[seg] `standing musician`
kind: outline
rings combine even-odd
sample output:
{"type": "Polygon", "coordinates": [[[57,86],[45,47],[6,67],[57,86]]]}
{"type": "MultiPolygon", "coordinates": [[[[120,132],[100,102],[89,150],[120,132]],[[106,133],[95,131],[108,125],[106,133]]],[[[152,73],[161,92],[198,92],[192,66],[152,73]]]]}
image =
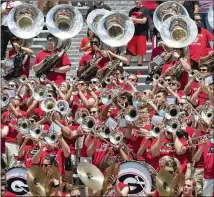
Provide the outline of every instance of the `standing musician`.
{"type": "MultiPolygon", "coordinates": [[[[65,52],[63,54],[56,64],[51,66],[51,70],[46,72],[47,78],[48,80],[53,81],[57,84],[59,84],[66,80],[66,73],[70,71],[71,62],[70,62],[69,58],[65,52]]],[[[46,57],[51,56],[52,56],[58,52],[62,51],[58,49],[57,48],[58,39],[54,36],[51,34],[50,33],[47,37],[47,45],[46,50],[40,51],[37,55],[34,62],[33,69],[36,72],[42,67],[45,62],[46,57]]]]}

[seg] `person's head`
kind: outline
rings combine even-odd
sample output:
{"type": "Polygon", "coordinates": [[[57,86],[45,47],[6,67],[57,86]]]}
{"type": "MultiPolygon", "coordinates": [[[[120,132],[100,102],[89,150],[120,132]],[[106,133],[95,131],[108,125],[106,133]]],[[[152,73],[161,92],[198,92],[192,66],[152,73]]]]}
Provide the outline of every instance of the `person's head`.
{"type": "Polygon", "coordinates": [[[100,43],[100,39],[97,37],[95,36],[91,38],[90,45],[91,43],[92,50],[94,50],[94,46],[97,46],[99,49],[100,43]]]}
{"type": "Polygon", "coordinates": [[[47,49],[48,51],[52,51],[56,50],[57,46],[58,40],[56,37],[51,34],[50,33],[47,37],[47,49]]]}
{"type": "Polygon", "coordinates": [[[102,6],[104,4],[104,0],[96,0],[95,4],[98,6],[102,6]]]}
{"type": "Polygon", "coordinates": [[[64,81],[60,84],[59,90],[60,88],[60,91],[64,92],[62,93],[67,93],[67,92],[70,88],[70,86],[68,82],[64,81]]]}
{"type": "Polygon", "coordinates": [[[91,38],[95,36],[94,32],[90,30],[92,29],[88,28],[87,35],[87,37],[91,38]]]}
{"type": "Polygon", "coordinates": [[[86,91],[87,89],[87,85],[85,81],[81,80],[80,80],[78,84],[80,88],[82,91],[86,91]]]}
{"type": "Polygon", "coordinates": [[[54,85],[50,84],[46,84],[46,87],[48,91],[55,91],[56,93],[56,87],[55,89],[54,85]]]}
{"type": "Polygon", "coordinates": [[[196,13],[195,15],[194,13],[194,20],[198,28],[199,33],[200,33],[202,25],[201,18],[200,14],[196,13]]]}
{"type": "Polygon", "coordinates": [[[124,105],[124,107],[129,107],[127,106],[133,105],[132,100],[132,95],[130,93],[126,92],[123,93],[117,97],[117,100],[119,103],[124,105]]]}
{"type": "Polygon", "coordinates": [[[20,106],[22,102],[23,99],[22,98],[20,95],[16,95],[12,101],[13,105],[16,107],[20,106]]]}
{"type": "Polygon", "coordinates": [[[179,90],[180,86],[180,81],[179,83],[176,79],[172,79],[171,82],[168,83],[170,88],[175,92],[177,92],[179,90]]]}
{"type": "Polygon", "coordinates": [[[183,187],[183,196],[196,196],[196,181],[192,178],[187,178],[185,181],[185,183],[183,187]]]}
{"type": "Polygon", "coordinates": [[[122,74],[123,76],[123,73],[124,71],[122,66],[117,66],[114,73],[114,77],[118,80],[119,79],[122,74]]]}
{"type": "Polygon", "coordinates": [[[159,161],[159,166],[161,170],[166,170],[171,173],[173,174],[175,173],[179,173],[181,171],[180,167],[180,163],[177,159],[170,156],[164,156],[160,158],[159,161]]]}
{"type": "Polygon", "coordinates": [[[10,89],[17,89],[18,87],[17,83],[13,80],[9,81],[8,85],[10,89]]]}
{"type": "Polygon", "coordinates": [[[136,75],[132,74],[131,73],[128,77],[128,80],[135,86],[137,86],[138,79],[136,75]]]}
{"type": "Polygon", "coordinates": [[[32,125],[36,123],[38,120],[39,122],[39,116],[36,114],[32,114],[29,118],[29,120],[32,125]]]}
{"type": "Polygon", "coordinates": [[[99,116],[99,111],[100,111],[98,107],[92,107],[89,111],[91,116],[95,117],[96,118],[100,117],[99,116]]]}
{"type": "Polygon", "coordinates": [[[22,43],[23,41],[24,40],[14,35],[13,34],[11,39],[13,43],[16,43],[20,46],[22,43]]]}
{"type": "Polygon", "coordinates": [[[71,196],[72,197],[81,197],[81,195],[80,188],[78,186],[74,186],[69,189],[70,191],[69,192],[71,196]]]}
{"type": "Polygon", "coordinates": [[[142,92],[144,97],[153,99],[154,98],[154,94],[151,90],[147,89],[142,92]]]}
{"type": "Polygon", "coordinates": [[[138,8],[142,7],[142,0],[135,0],[136,7],[138,8]]]}
{"type": "Polygon", "coordinates": [[[156,102],[157,100],[157,105],[161,106],[159,105],[161,105],[166,101],[167,93],[166,91],[161,91],[157,92],[157,94],[155,96],[156,102]]]}
{"type": "Polygon", "coordinates": [[[165,82],[169,84],[172,80],[172,76],[170,75],[165,75],[164,80],[165,82]]]}
{"type": "Polygon", "coordinates": [[[91,86],[94,90],[94,87],[96,90],[96,88],[99,83],[99,79],[97,78],[92,78],[90,81],[91,86]]]}
{"type": "Polygon", "coordinates": [[[208,66],[206,65],[202,65],[199,67],[199,71],[203,78],[208,76],[209,74],[210,76],[210,70],[208,66]]]}
{"type": "Polygon", "coordinates": [[[55,159],[52,157],[48,155],[47,155],[43,161],[41,165],[42,168],[45,173],[47,173],[50,169],[53,164],[55,159]]]}

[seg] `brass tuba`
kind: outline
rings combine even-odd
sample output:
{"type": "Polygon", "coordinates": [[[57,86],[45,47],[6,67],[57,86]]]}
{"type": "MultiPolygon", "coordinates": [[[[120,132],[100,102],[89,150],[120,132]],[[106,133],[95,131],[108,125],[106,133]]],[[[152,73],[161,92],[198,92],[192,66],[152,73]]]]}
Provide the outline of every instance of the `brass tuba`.
{"type": "Polygon", "coordinates": [[[86,20],[88,26],[92,32],[93,31],[96,35],[97,33],[97,29],[100,19],[104,16],[112,12],[109,11],[104,9],[97,9],[92,11],[88,14],[87,18],[87,22],[86,20]]]}
{"type": "Polygon", "coordinates": [[[177,16],[182,15],[189,16],[188,12],[187,11],[184,6],[183,7],[180,3],[173,1],[167,1],[158,6],[155,11],[153,17],[154,24],[157,30],[160,31],[162,24],[164,21],[173,16],[177,16]]]}
{"type": "Polygon", "coordinates": [[[198,34],[198,29],[196,24],[192,19],[187,16],[172,16],[163,22],[160,29],[160,34],[162,39],[166,45],[172,48],[183,48],[189,46],[196,38],[198,34]]]}
{"type": "Polygon", "coordinates": [[[63,5],[58,5],[52,8],[48,13],[46,17],[46,21],[47,27],[50,33],[59,38],[62,39],[62,40],[71,38],[77,35],[81,30],[83,26],[83,19],[82,15],[78,9],[70,5],[66,4],[61,4],[63,5]]]}
{"type": "Polygon", "coordinates": [[[97,33],[100,39],[107,45],[113,47],[117,47],[125,45],[130,41],[134,34],[135,29],[132,21],[127,15],[120,13],[112,13],[112,12],[106,15],[101,18],[98,24],[97,31],[97,33]]]}
{"type": "Polygon", "coordinates": [[[12,33],[16,36],[20,38],[27,39],[32,38],[36,36],[42,31],[44,24],[44,17],[42,13],[36,6],[29,4],[24,3],[24,4],[19,5],[12,9],[8,15],[8,27],[12,33]]]}

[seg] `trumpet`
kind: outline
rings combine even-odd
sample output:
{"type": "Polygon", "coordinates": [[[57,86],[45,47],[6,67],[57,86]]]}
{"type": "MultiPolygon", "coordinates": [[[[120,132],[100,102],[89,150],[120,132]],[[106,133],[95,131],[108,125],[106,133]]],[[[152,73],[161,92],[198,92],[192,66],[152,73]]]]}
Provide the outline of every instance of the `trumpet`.
{"type": "Polygon", "coordinates": [[[65,115],[66,115],[69,109],[69,105],[67,101],[63,100],[60,100],[56,102],[55,110],[59,112],[60,114],[64,116],[65,115]]]}
{"type": "Polygon", "coordinates": [[[173,104],[169,105],[166,109],[165,115],[166,119],[170,119],[174,118],[177,119],[180,115],[180,110],[178,106],[173,104]]]}
{"type": "Polygon", "coordinates": [[[28,79],[25,75],[21,75],[19,78],[19,81],[24,84],[27,84],[28,83],[28,79]]]}
{"type": "Polygon", "coordinates": [[[11,97],[8,92],[6,92],[4,91],[1,96],[1,107],[2,109],[6,107],[8,105],[9,105],[11,97]]]}
{"type": "Polygon", "coordinates": [[[81,108],[77,110],[75,114],[75,121],[81,125],[83,121],[83,119],[87,117],[88,116],[90,116],[90,114],[88,110],[84,108],[81,108]]]}
{"type": "Polygon", "coordinates": [[[180,129],[181,125],[178,119],[170,119],[167,124],[166,127],[166,128],[169,132],[174,133],[180,129]]]}
{"type": "Polygon", "coordinates": [[[39,101],[41,101],[45,99],[48,93],[48,91],[46,87],[41,85],[38,86],[37,85],[33,91],[32,97],[33,95],[34,100],[39,101]]]}
{"type": "Polygon", "coordinates": [[[88,133],[89,132],[93,131],[95,129],[96,125],[96,119],[95,121],[94,117],[90,116],[85,117],[82,121],[81,128],[81,129],[86,132],[88,133]]]}

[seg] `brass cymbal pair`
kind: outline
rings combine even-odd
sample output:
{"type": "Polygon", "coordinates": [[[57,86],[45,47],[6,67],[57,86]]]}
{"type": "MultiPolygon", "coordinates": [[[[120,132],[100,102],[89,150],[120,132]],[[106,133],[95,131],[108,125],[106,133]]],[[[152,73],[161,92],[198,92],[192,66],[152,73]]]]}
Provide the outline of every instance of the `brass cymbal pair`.
{"type": "Polygon", "coordinates": [[[184,174],[182,173],[177,174],[174,178],[173,175],[166,170],[162,170],[157,174],[156,181],[156,185],[157,189],[161,196],[174,196],[179,192],[180,188],[184,186],[185,178],[184,174]]]}
{"type": "Polygon", "coordinates": [[[52,166],[50,170],[48,172],[46,177],[46,175],[44,171],[38,166],[36,165],[34,165],[28,169],[27,174],[27,183],[30,191],[33,195],[34,196],[50,196],[50,195],[53,191],[53,179],[55,179],[59,181],[60,183],[60,178],[61,176],[58,170],[55,166],[52,166]]]}

